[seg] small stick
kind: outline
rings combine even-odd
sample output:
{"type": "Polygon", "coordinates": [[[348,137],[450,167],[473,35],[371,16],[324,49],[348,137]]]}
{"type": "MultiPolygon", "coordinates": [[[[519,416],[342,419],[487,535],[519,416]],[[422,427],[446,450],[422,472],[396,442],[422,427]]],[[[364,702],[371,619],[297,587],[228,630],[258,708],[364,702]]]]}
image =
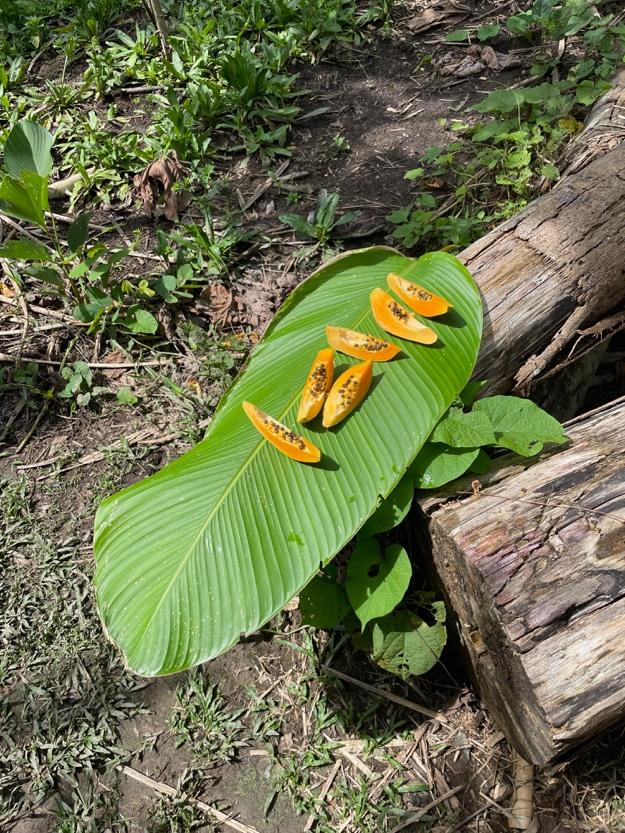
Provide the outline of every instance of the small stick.
{"type": "MultiPolygon", "coordinates": [[[[325,781],[319,793],[318,799],[321,803],[326,797],[341,766],[341,761],[337,760],[325,781]]],[[[308,819],[303,829],[303,833],[308,833],[313,827],[317,819],[312,813],[308,818],[308,819]]]]}
{"type": "Polygon", "coordinates": [[[430,802],[414,814],[410,816],[398,825],[393,828],[389,833],[397,833],[414,823],[418,821],[430,810],[453,796],[463,788],[463,785],[457,785],[457,786],[430,802]]]}
{"type": "Polygon", "coordinates": [[[18,351],[21,355],[24,346],[28,331],[30,320],[28,308],[23,292],[15,279],[6,263],[2,263],[3,270],[7,279],[12,285],[16,294],[16,298],[21,308],[23,315],[23,322],[21,336],[18,351]]]}
{"type": "MultiPolygon", "coordinates": [[[[202,801],[189,796],[187,799],[188,802],[216,820],[217,822],[241,833],[258,833],[257,829],[238,821],[230,816],[202,801]]],[[[118,766],[117,769],[130,778],[150,788],[156,792],[174,798],[180,793],[176,789],[165,783],[157,781],[137,770],[128,766],[118,766]]]]}
{"type": "Polygon", "coordinates": [[[348,675],[326,665],[321,666],[323,671],[340,679],[353,684],[369,692],[382,697],[401,706],[422,714],[441,723],[446,724],[449,722],[445,716],[428,708],[388,691],[369,684],[348,675]]]}
{"type": "Polygon", "coordinates": [[[380,774],[375,772],[362,761],[354,754],[345,748],[341,747],[337,747],[337,752],[347,759],[353,766],[365,775],[370,782],[373,782],[380,779],[380,774]]]}
{"type": "MultiPolygon", "coordinates": [[[[159,360],[148,360],[148,361],[132,363],[130,362],[123,363],[109,362],[97,362],[87,363],[90,368],[97,369],[135,369],[141,367],[149,367],[160,366],[164,363],[159,360]]],[[[64,362],[43,359],[38,357],[28,356],[17,356],[0,352],[0,362],[27,361],[35,362],[40,364],[54,366],[63,366],[64,362]]]]}
{"type": "Polygon", "coordinates": [[[533,792],[534,766],[523,759],[518,753],[513,750],[513,775],[515,791],[510,812],[508,818],[508,827],[517,830],[527,830],[532,822],[533,810],[533,792]]]}

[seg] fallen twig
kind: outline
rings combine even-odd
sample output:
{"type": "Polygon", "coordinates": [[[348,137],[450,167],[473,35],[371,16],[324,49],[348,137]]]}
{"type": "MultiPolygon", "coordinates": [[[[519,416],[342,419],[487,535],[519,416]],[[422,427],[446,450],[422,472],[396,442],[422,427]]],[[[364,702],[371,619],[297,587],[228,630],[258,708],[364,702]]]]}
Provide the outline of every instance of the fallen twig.
{"type": "Polygon", "coordinates": [[[453,796],[463,788],[463,785],[457,785],[457,786],[430,802],[418,811],[410,816],[392,829],[389,833],[397,833],[421,819],[427,812],[453,796]]]}
{"type": "MultiPolygon", "coordinates": [[[[321,803],[326,797],[341,766],[341,761],[337,760],[328,776],[322,786],[318,796],[318,799],[321,803]]],[[[306,823],[303,829],[303,833],[308,833],[313,827],[317,819],[315,815],[311,814],[308,818],[306,823]]]]}
{"type": "MultiPolygon", "coordinates": [[[[187,796],[187,801],[191,804],[210,816],[218,823],[226,826],[241,833],[258,833],[257,829],[236,820],[229,815],[202,801],[189,796],[187,796]]],[[[174,798],[179,795],[179,791],[164,782],[160,782],[131,767],[125,765],[117,767],[119,771],[135,781],[144,785],[161,794],[174,798]]]]}
{"type": "Polygon", "coordinates": [[[325,672],[340,679],[353,684],[369,692],[384,698],[401,706],[422,714],[441,723],[448,724],[447,718],[439,712],[436,712],[407,699],[386,690],[369,684],[326,665],[322,665],[321,669],[325,672]]]}
{"type": "MultiPolygon", "coordinates": [[[[147,360],[149,361],[120,363],[112,362],[87,362],[88,366],[93,369],[134,369],[142,367],[149,367],[160,366],[164,363],[160,360],[147,360]]],[[[0,362],[28,361],[51,366],[63,366],[64,362],[55,360],[49,360],[33,356],[20,356],[4,353],[0,353],[0,362]]]]}

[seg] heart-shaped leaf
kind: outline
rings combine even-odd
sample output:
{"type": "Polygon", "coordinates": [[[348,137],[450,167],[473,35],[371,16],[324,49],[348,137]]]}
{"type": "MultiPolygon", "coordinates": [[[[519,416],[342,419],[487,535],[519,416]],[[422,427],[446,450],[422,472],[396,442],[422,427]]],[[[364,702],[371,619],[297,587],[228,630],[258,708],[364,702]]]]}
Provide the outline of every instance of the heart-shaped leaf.
{"type": "Polygon", "coordinates": [[[372,620],[385,616],[397,606],[407,591],[412,573],[410,560],[405,550],[400,545],[390,545],[382,555],[379,543],[374,537],[359,541],[351,555],[347,570],[346,589],[349,600],[363,628],[372,620]]]}
{"type": "MultiPolygon", "coordinates": [[[[469,379],[479,348],[482,318],[479,292],[464,266],[450,254],[432,253],[416,261],[382,246],[346,254],[324,265],[292,293],[253,352],[246,367],[222,401],[202,443],[158,473],[105,500],[98,511],[95,524],[96,586],[98,605],[107,633],[121,647],[131,668],[146,675],[173,673],[215,656],[269,620],[352,538],[381,500],[391,492],[442,415],[469,379]],[[440,336],[434,348],[398,340],[403,352],[391,362],[375,365],[373,384],[364,402],[335,429],[323,431],[318,420],[296,429],[322,450],[320,465],[303,465],[285,457],[259,435],[245,415],[241,404],[246,399],[294,429],[298,403],[313,358],[325,344],[325,327],[329,324],[385,337],[372,316],[368,297],[375,287],[384,287],[389,271],[408,278],[447,298],[455,309],[429,324],[440,336]]],[[[356,361],[337,356],[338,370],[356,361]]]]}

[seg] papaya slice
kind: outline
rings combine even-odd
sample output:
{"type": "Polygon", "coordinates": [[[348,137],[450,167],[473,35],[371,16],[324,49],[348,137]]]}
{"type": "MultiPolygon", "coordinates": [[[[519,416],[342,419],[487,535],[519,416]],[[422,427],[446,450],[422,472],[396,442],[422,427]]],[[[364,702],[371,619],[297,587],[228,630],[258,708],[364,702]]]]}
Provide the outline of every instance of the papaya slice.
{"type": "Polygon", "coordinates": [[[261,434],[267,440],[286,456],[296,461],[308,463],[318,463],[321,457],[321,453],[319,449],[303,437],[295,433],[281,423],[274,419],[252,403],[245,401],[242,404],[246,414],[254,426],[261,434]]]}
{"type": "Polygon", "coordinates": [[[373,361],[383,362],[391,359],[400,352],[400,348],[395,345],[374,336],[343,328],[327,326],[326,331],[328,343],[335,349],[350,356],[364,360],[369,359],[373,361]]]}
{"type": "Polygon", "coordinates": [[[375,319],[382,329],[394,335],[404,339],[423,344],[434,344],[437,340],[438,336],[431,328],[424,325],[387,293],[381,289],[377,288],[372,291],[370,298],[373,314],[375,319]]]}
{"type": "Polygon", "coordinates": [[[368,360],[361,364],[351,367],[341,374],[334,383],[325,403],[323,413],[323,427],[328,428],[333,427],[347,417],[362,401],[368,392],[372,379],[372,362],[368,360]]]}
{"type": "Polygon", "coordinates": [[[321,411],[327,395],[332,385],[334,372],[333,363],[333,349],[325,348],[318,353],[313,363],[305,385],[297,416],[297,422],[302,423],[310,421],[321,411]]]}
{"type": "Polygon", "coordinates": [[[446,313],[453,305],[442,297],[430,292],[420,285],[390,272],[387,277],[387,283],[391,290],[413,310],[424,317],[435,317],[446,313]]]}

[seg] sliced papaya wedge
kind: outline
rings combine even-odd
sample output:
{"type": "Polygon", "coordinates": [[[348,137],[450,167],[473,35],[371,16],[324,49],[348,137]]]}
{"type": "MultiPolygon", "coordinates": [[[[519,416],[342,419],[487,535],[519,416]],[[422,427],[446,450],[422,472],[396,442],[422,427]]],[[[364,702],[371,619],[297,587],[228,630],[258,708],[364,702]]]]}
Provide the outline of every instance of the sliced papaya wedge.
{"type": "Polygon", "coordinates": [[[373,314],[375,319],[382,329],[394,335],[404,339],[423,344],[434,344],[437,340],[438,336],[431,328],[424,325],[387,293],[383,289],[376,288],[371,293],[370,297],[373,314]]]}
{"type": "Polygon", "coordinates": [[[333,382],[333,349],[324,347],[317,355],[313,363],[305,385],[297,416],[297,422],[304,423],[310,421],[320,412],[333,382]]]}
{"type": "Polygon", "coordinates": [[[334,383],[325,403],[323,413],[323,427],[328,428],[333,427],[347,417],[362,401],[368,392],[372,379],[372,363],[370,360],[350,368],[340,375],[334,383]]]}
{"type": "Polygon", "coordinates": [[[446,313],[453,305],[442,297],[430,292],[420,285],[390,272],[387,277],[388,286],[413,310],[424,317],[435,317],[446,313]]]}
{"type": "Polygon", "coordinates": [[[328,343],[335,349],[350,356],[361,359],[382,362],[390,360],[402,350],[395,345],[371,335],[365,334],[349,329],[327,326],[326,331],[328,343]]]}
{"type": "Polygon", "coordinates": [[[265,438],[280,451],[293,460],[308,463],[318,463],[321,457],[321,453],[319,449],[303,437],[292,431],[281,423],[274,419],[252,403],[245,401],[242,404],[246,414],[254,426],[261,434],[265,438]]]}

